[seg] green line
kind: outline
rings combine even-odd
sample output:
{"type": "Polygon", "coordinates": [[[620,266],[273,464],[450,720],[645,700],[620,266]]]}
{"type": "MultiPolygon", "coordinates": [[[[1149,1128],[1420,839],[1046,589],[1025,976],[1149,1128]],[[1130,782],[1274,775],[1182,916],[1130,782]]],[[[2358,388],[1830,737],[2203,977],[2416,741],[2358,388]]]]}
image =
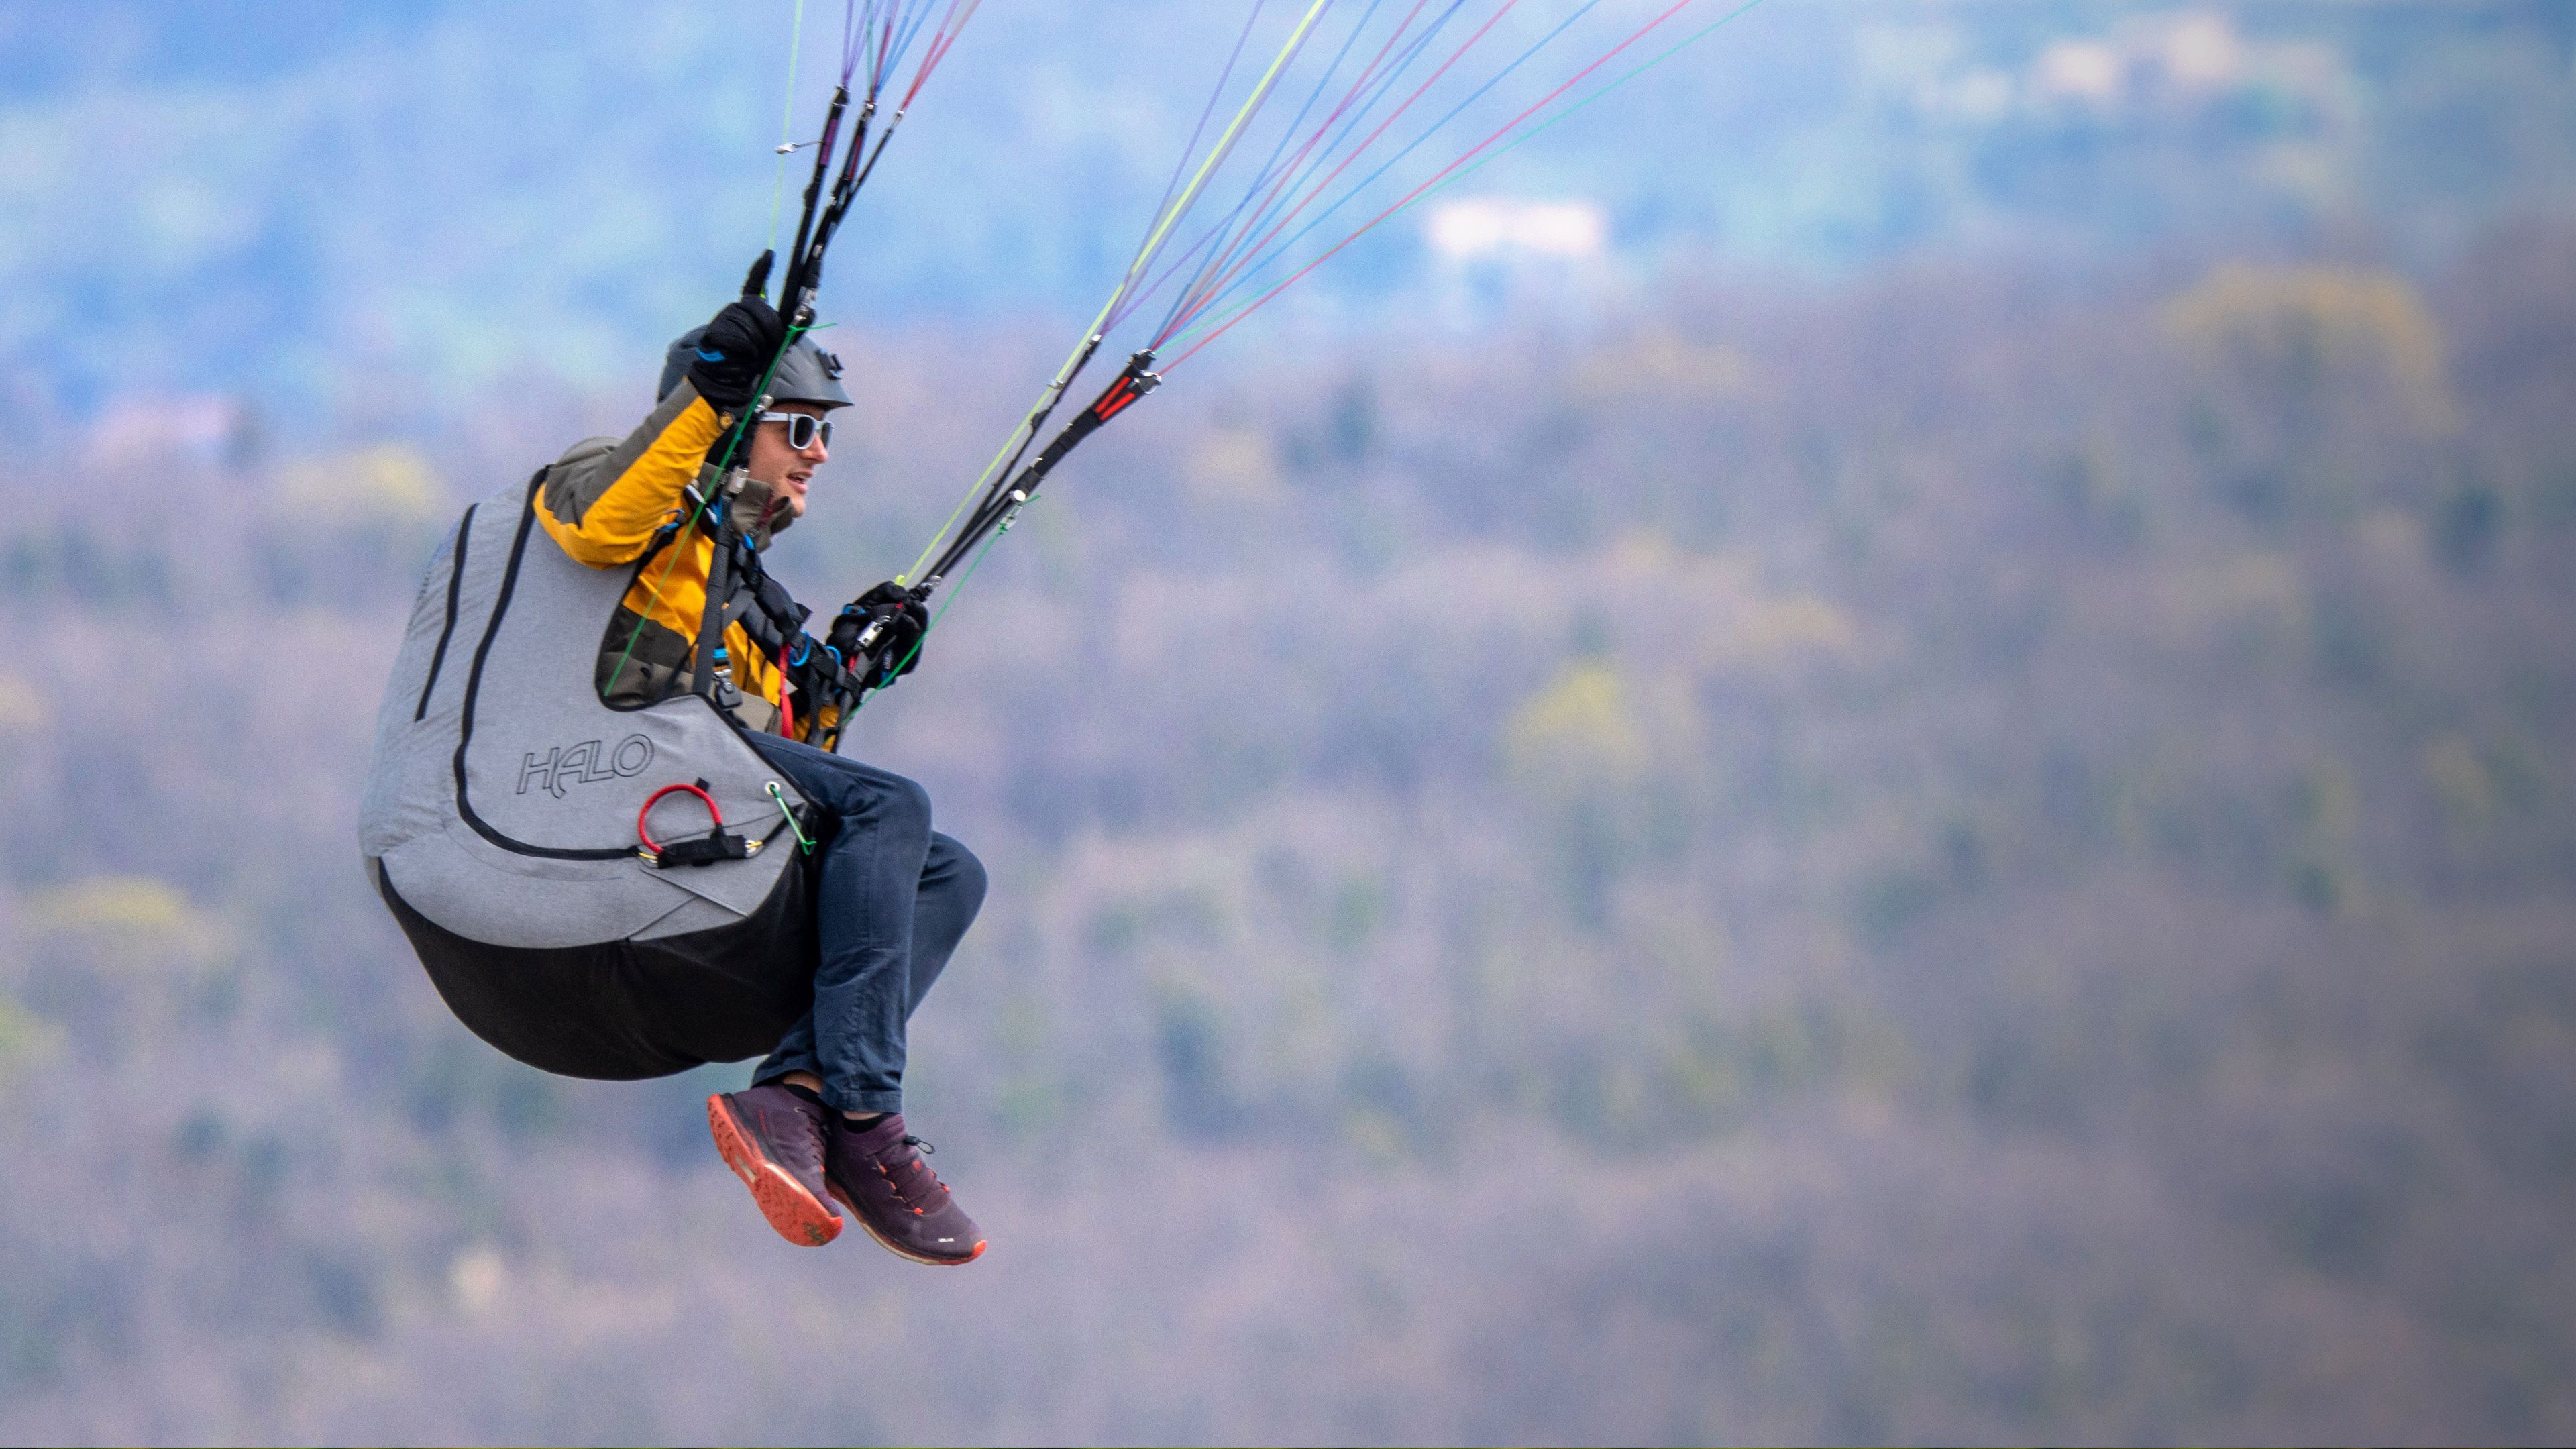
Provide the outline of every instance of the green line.
{"type": "MultiPolygon", "coordinates": [[[[1471,175],[1512,150],[1560,124],[1603,97],[1764,3],[1764,0],[1748,0],[1744,5],[1701,28],[1540,124],[1528,130],[1372,222],[1363,232],[1399,215],[1471,175]]],[[[1267,299],[1257,296],[1227,312],[1201,319],[1166,345],[1174,351],[1186,350],[1186,345],[1209,330],[1232,319],[1267,299]]]]}
{"type": "MultiPolygon", "coordinates": [[[[1569,119],[1586,107],[1660,64],[1761,5],[1765,0],[1748,0],[1743,5],[1689,35],[1563,110],[1539,125],[1529,129],[1475,162],[1443,180],[1372,223],[1372,227],[1396,216],[1497,160],[1503,155],[1569,119]]],[[[936,628],[983,560],[1002,536],[997,530],[970,562],[969,567],[950,588],[947,597],[924,631],[923,637],[901,664],[909,664],[918,654],[930,630],[936,628]]],[[[1177,350],[1192,338],[1203,333],[1206,329],[1229,319],[1255,303],[1249,302],[1231,312],[1206,319],[1166,345],[1177,350]]],[[[990,478],[989,466],[985,479],[978,479],[977,488],[990,478]]],[[[1118,296],[1113,294],[1111,305],[1115,305],[1118,296]]],[[[929,551],[925,550],[923,562],[929,557],[929,551]]],[[[971,499],[974,490],[970,488],[969,495],[971,499]]],[[[1085,346],[1090,335],[1087,330],[1085,346]]],[[[895,667],[898,674],[902,665],[895,667]]],[[[1077,357],[1081,349],[1076,348],[1077,357]]]]}
{"type": "MultiPolygon", "coordinates": [[[[1280,73],[1330,0],[1315,0],[1208,155],[1187,189],[1167,207],[1121,280],[1057,372],[1027,416],[1033,419],[1052,408],[1072,379],[1066,374],[1084,355],[1157,248],[1193,202],[1221,158],[1261,104],[1280,73]]],[[[1018,424],[913,564],[896,580],[903,583],[930,561],[958,519],[1019,443],[1026,421],[1018,424]]]]}
{"type": "MultiPolygon", "coordinates": [[[[1329,1],[1317,0],[1285,43],[1245,103],[1214,146],[1193,181],[1165,215],[1140,252],[1120,290],[1122,295],[1170,230],[1190,206],[1221,159],[1228,154],[1232,143],[1265,98],[1277,77],[1329,1]]],[[[1119,296],[1113,295],[1112,308],[1119,296]]]]}
{"type": "MultiPolygon", "coordinates": [[[[792,121],[795,85],[801,41],[804,0],[797,0],[791,35],[791,51],[787,77],[786,96],[782,109],[782,146],[792,145],[792,121]]],[[[787,162],[791,153],[782,150],[777,156],[772,225],[769,240],[769,248],[774,254],[781,221],[787,162]]]]}
{"type": "MultiPolygon", "coordinates": [[[[734,455],[756,423],[746,427],[740,421],[730,432],[724,455],[716,464],[715,474],[696,507],[674,537],[671,554],[639,613],[639,621],[608,677],[610,689],[616,688],[646,623],[650,621],[650,609],[658,601],[683,551],[688,547],[692,531],[717,494],[734,455]]],[[[812,328],[789,327],[784,341],[746,406],[746,418],[767,393],[776,371],[796,339],[812,328]]]]}
{"type": "MultiPolygon", "coordinates": [[[[955,602],[965,583],[971,579],[982,561],[991,551],[1007,528],[1002,528],[995,531],[970,562],[967,571],[961,575],[956,585],[949,590],[947,597],[924,630],[922,641],[917,641],[912,655],[908,655],[904,662],[908,665],[913,655],[917,655],[930,630],[935,629],[955,602]]],[[[1029,502],[1037,501],[1033,496],[1029,502]]]]}
{"type": "Polygon", "coordinates": [[[773,781],[767,784],[767,791],[777,803],[788,826],[804,853],[810,854],[814,843],[805,835],[784,798],[778,783],[773,781]]]}
{"type": "MultiPolygon", "coordinates": [[[[1007,528],[996,530],[970,560],[967,568],[948,589],[942,603],[905,657],[883,675],[888,684],[876,687],[885,688],[912,663],[926,643],[927,635],[938,626],[1002,535],[1007,528]]],[[[855,713],[858,706],[854,704],[851,713],[855,713]]]]}

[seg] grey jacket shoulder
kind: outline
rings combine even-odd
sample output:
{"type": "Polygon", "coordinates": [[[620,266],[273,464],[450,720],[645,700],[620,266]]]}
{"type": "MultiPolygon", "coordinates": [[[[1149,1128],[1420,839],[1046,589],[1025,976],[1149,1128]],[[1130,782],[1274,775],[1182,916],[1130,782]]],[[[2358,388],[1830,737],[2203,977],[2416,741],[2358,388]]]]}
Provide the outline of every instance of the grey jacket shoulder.
{"type": "Polygon", "coordinates": [[[604,467],[619,445],[619,440],[604,436],[585,439],[572,445],[547,468],[543,493],[544,506],[560,520],[577,526],[590,505],[603,494],[616,475],[604,467]]]}
{"type": "Polygon", "coordinates": [[[603,437],[586,439],[567,450],[549,469],[544,492],[545,507],[561,522],[578,528],[588,510],[698,398],[694,385],[684,380],[667,394],[642,423],[622,440],[603,437]]]}

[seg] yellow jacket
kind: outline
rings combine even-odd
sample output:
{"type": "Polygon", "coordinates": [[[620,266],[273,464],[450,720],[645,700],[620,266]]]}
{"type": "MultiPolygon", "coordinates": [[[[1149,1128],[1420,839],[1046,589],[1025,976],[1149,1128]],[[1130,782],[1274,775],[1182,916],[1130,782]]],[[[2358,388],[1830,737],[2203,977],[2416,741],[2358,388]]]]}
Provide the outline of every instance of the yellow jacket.
{"type": "MultiPolygon", "coordinates": [[[[571,559],[603,569],[633,564],[652,548],[657,534],[687,519],[689,505],[682,493],[703,471],[709,451],[730,425],[684,378],[641,425],[621,441],[602,438],[579,443],[548,469],[537,509],[538,522],[571,559]]],[[[612,703],[643,703],[672,692],[675,677],[693,671],[695,639],[705,606],[715,541],[699,528],[685,528],[651,558],[627,592],[602,641],[598,684],[612,703]]],[[[832,720],[828,709],[811,718],[798,700],[782,712],[783,676],[776,662],[755,646],[738,622],[724,632],[725,654],[734,681],[747,697],[737,716],[747,727],[807,739],[832,720]]]]}

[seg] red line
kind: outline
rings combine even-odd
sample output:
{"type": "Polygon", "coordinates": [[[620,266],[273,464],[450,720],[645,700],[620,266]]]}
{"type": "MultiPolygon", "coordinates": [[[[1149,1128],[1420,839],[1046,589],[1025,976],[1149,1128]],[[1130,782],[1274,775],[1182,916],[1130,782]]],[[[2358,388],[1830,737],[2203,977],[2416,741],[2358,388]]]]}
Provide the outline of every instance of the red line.
{"type": "Polygon", "coordinates": [[[1587,66],[1386,209],[1336,245],[1263,294],[1250,305],[1163,366],[1164,373],[1194,355],[1314,269],[1416,199],[1578,83],[1696,0],[1678,0],[1616,47],[1587,66]]]}
{"type": "Polygon", "coordinates": [[[947,15],[943,17],[931,44],[926,48],[921,66],[898,108],[908,109],[931,73],[943,59],[960,31],[951,28],[965,0],[951,0],[947,15]]]}
{"type": "MultiPolygon", "coordinates": [[[[1289,185],[1308,156],[1347,111],[1351,105],[1376,76],[1386,58],[1409,30],[1429,0],[1416,0],[1414,7],[1394,30],[1345,95],[1279,173],[1258,206],[1250,208],[1243,221],[1243,232],[1217,246],[1203,262],[1201,272],[1184,292],[1184,302],[1191,298],[1208,296],[1230,279],[1231,269],[1226,278],[1220,278],[1212,285],[1207,285],[1210,271],[1226,263],[1226,259],[1234,253],[1242,238],[1258,225],[1261,217],[1289,185]]],[[[1186,316],[1175,320],[1175,328],[1185,322],[1186,316]]],[[[1466,45],[1473,46],[1476,37],[1471,36],[1466,45]]],[[[1194,310],[1185,306],[1184,313],[1194,310]]],[[[1362,141],[1363,150],[1369,141],[1362,141]]],[[[1495,18],[1500,19],[1500,11],[1495,18]]]]}
{"type": "MultiPolygon", "coordinates": [[[[1286,166],[1282,166],[1268,196],[1264,197],[1260,207],[1239,208],[1246,231],[1258,223],[1258,219],[1305,158],[1374,76],[1379,65],[1429,1],[1417,0],[1413,8],[1345,96],[1286,166]]],[[[1134,310],[1196,257],[1203,248],[1212,248],[1198,263],[1199,273],[1183,290],[1183,302],[1196,293],[1211,269],[1221,264],[1241,238],[1227,239],[1224,234],[1234,221],[1230,217],[1178,256],[1125,306],[1112,325],[1134,310]]]]}
{"type": "Polygon", "coordinates": [[[1212,287],[1201,293],[1201,301],[1188,315],[1177,320],[1170,332],[1156,342],[1166,341],[1204,312],[1207,305],[1238,277],[1271,241],[1327,188],[1470,49],[1519,2],[1507,0],[1505,4],[1356,147],[1352,148],[1327,176],[1318,183],[1249,250],[1239,257],[1235,265],[1212,287]]]}

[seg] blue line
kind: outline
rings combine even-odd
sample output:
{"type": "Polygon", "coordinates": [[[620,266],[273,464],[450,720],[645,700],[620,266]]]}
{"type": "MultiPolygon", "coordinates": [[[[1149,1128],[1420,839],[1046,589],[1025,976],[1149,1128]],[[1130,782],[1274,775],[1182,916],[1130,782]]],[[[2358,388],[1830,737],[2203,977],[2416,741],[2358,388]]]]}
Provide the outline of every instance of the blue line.
{"type": "MultiPolygon", "coordinates": [[[[1451,4],[1405,49],[1329,140],[1309,151],[1288,185],[1281,187],[1248,224],[1223,246],[1220,259],[1200,274],[1202,279],[1225,274],[1241,260],[1243,243],[1260,232],[1279,208],[1288,206],[1306,180],[1333,160],[1336,151],[1386,97],[1464,4],[1466,0],[1451,0],[1451,4]]],[[[1170,334],[1182,312],[1197,312],[1205,302],[1196,280],[1184,294],[1185,301],[1156,333],[1153,345],[1159,348],[1170,334]]]]}
{"type": "Polygon", "coordinates": [[[884,70],[888,77],[900,68],[939,0],[926,0],[920,6],[911,12],[908,23],[904,26],[889,53],[884,70]]]}
{"type": "MultiPolygon", "coordinates": [[[[1305,177],[1330,159],[1332,152],[1383,98],[1431,41],[1464,4],[1464,0],[1451,0],[1451,4],[1413,43],[1409,50],[1402,52],[1388,73],[1377,82],[1375,88],[1359,106],[1337,135],[1304,163],[1295,181],[1281,190],[1283,195],[1293,196],[1305,177]]],[[[1179,271],[1181,264],[1224,234],[1224,227],[1209,229],[1197,242],[1180,254],[1180,261],[1169,267],[1143,291],[1146,297],[1157,291],[1179,271]]],[[[1266,207],[1252,227],[1246,228],[1222,249],[1229,264],[1243,238],[1253,234],[1270,213],[1266,207]]],[[[1137,301],[1123,306],[1118,316],[1121,321],[1132,315],[1144,298],[1140,297],[1137,301]]],[[[1223,274],[1227,267],[1218,265],[1209,275],[1223,274]]],[[[1283,204],[1274,198],[1272,206],[1283,204]]],[[[1257,184],[1252,190],[1257,194],[1259,188],[1257,184]]]]}
{"type": "Polygon", "coordinates": [[[1222,301],[1255,282],[1263,271],[1275,265],[1288,250],[1435,134],[1507,76],[1549,44],[1600,1],[1588,0],[1580,7],[1391,158],[1342,195],[1288,239],[1266,250],[1257,263],[1244,269],[1234,282],[1210,299],[1200,310],[1202,317],[1222,301]]]}
{"type": "MultiPolygon", "coordinates": [[[[1282,155],[1348,55],[1384,0],[1369,0],[1369,7],[1352,29],[1296,116],[1286,126],[1270,157],[1266,158],[1241,198],[1226,216],[1209,229],[1208,238],[1224,233],[1270,179],[1282,155]]],[[[1206,243],[1204,236],[1201,240],[1182,255],[1184,261],[1206,243]]],[[[1190,289],[1186,287],[1175,305],[1187,297],[1190,289]]]]}
{"type": "MultiPolygon", "coordinates": [[[[1455,0],[1405,55],[1396,68],[1344,123],[1336,134],[1313,154],[1290,187],[1283,188],[1258,220],[1259,225],[1247,229],[1236,239],[1238,247],[1284,208],[1291,215],[1304,202],[1290,203],[1309,178],[1335,160],[1335,154],[1386,97],[1402,74],[1416,62],[1442,28],[1463,8],[1463,0],[1455,0]]],[[[1238,284],[1268,264],[1270,256],[1263,256],[1259,265],[1246,265],[1245,257],[1259,254],[1257,246],[1251,251],[1232,250],[1227,270],[1235,271],[1238,284]]],[[[1203,294],[1193,299],[1189,315],[1201,315],[1214,299],[1203,294]]],[[[1342,156],[1336,167],[1350,163],[1368,143],[1342,156]]],[[[1158,350],[1169,338],[1168,332],[1154,340],[1158,350]]],[[[1313,200],[1311,192],[1303,200],[1313,200]]]]}
{"type": "MultiPolygon", "coordinates": [[[[1166,191],[1147,221],[1146,232],[1137,257],[1130,267],[1131,277],[1149,261],[1144,248],[1151,245],[1191,158],[1217,105],[1267,0],[1255,0],[1244,29],[1237,41],[1167,185],[1166,191]]],[[[1113,326],[1131,311],[1130,307],[1116,312],[1104,322],[1104,326],[1113,326]]]]}

